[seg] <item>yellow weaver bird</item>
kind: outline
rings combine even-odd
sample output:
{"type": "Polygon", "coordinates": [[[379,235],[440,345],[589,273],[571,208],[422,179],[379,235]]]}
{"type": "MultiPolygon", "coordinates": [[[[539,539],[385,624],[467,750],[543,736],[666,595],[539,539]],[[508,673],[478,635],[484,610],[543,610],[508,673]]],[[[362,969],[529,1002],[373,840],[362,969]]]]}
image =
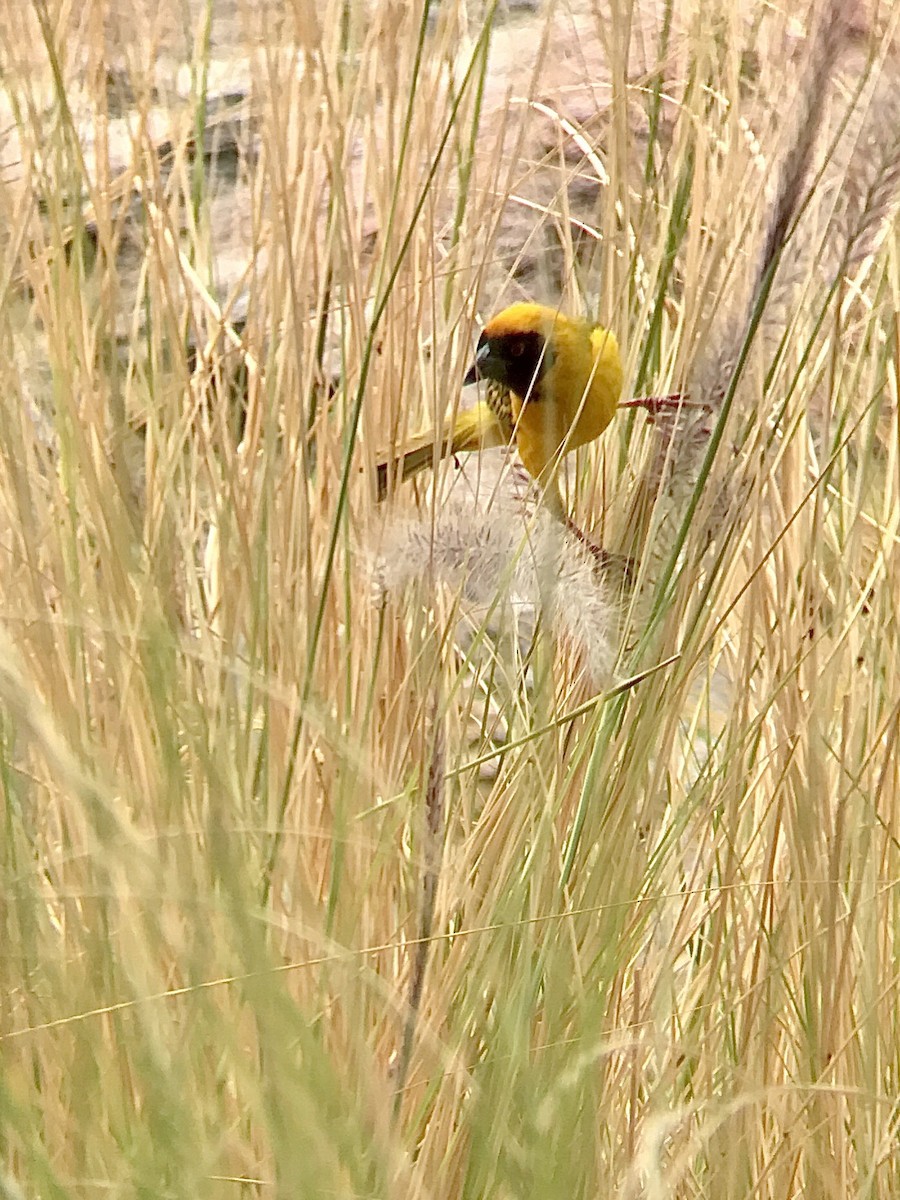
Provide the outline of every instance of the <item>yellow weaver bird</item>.
{"type": "Polygon", "coordinates": [[[486,381],[485,399],[456,415],[452,429],[442,436],[433,432],[414,438],[399,452],[382,457],[377,464],[378,497],[384,498],[392,479],[406,480],[447,455],[509,445],[514,439],[524,467],[546,491],[551,504],[562,506],[554,475],[561,455],[591,442],[600,435],[612,419],[618,405],[623,375],[618,346],[615,335],[582,319],[569,317],[550,307],[529,303],[518,303],[506,308],[486,324],[478,342],[475,360],[463,384],[486,381]]]}

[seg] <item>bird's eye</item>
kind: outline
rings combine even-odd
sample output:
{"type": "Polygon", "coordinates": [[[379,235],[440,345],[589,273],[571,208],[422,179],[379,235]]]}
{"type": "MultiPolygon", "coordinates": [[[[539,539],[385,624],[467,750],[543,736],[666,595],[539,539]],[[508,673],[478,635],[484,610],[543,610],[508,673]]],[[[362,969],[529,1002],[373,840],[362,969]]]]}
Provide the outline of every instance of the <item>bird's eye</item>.
{"type": "Polygon", "coordinates": [[[520,338],[515,338],[510,341],[508,349],[510,357],[515,358],[520,358],[525,354],[526,346],[524,339],[520,338]]]}

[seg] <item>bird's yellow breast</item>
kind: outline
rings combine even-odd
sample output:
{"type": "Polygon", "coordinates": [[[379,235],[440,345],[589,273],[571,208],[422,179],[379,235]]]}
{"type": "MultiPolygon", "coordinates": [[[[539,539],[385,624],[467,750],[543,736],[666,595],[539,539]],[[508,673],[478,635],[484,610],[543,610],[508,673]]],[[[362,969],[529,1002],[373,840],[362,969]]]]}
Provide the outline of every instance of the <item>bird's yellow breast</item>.
{"type": "Polygon", "coordinates": [[[513,416],[516,423],[518,448],[524,465],[534,477],[539,478],[559,455],[578,448],[597,438],[612,420],[619,400],[623,376],[617,341],[612,333],[600,328],[591,329],[586,323],[570,321],[563,325],[558,322],[553,331],[553,363],[542,379],[538,394],[524,403],[521,397],[513,395],[513,416]]]}

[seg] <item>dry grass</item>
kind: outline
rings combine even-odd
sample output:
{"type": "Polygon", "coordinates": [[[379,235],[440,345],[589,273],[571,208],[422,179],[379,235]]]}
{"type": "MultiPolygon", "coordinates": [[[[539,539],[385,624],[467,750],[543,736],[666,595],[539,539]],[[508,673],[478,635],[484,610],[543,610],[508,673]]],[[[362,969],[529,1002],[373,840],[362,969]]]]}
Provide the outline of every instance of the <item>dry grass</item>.
{"type": "Polygon", "coordinates": [[[492,6],[338,3],[192,8],[47,5],[4,4],[0,408],[0,773],[5,797],[0,1107],[4,1195],[477,1197],[878,1198],[900,1195],[898,1018],[900,455],[897,397],[896,16],[822,1],[788,19],[771,6],[614,4],[607,14],[586,1],[491,23],[492,6]],[[635,585],[621,594],[568,542],[542,550],[548,526],[511,498],[496,457],[374,505],[373,454],[453,404],[474,337],[474,317],[526,293],[592,312],[626,344],[632,395],[688,389],[710,407],[656,424],[630,412],[573,466],[572,512],[606,548],[635,558],[635,585]],[[774,246],[779,271],[761,281],[759,268],[789,161],[800,167],[774,246]],[[369,574],[378,555],[394,586],[375,603],[369,574]],[[233,397],[245,383],[248,408],[240,442],[233,397]]]}

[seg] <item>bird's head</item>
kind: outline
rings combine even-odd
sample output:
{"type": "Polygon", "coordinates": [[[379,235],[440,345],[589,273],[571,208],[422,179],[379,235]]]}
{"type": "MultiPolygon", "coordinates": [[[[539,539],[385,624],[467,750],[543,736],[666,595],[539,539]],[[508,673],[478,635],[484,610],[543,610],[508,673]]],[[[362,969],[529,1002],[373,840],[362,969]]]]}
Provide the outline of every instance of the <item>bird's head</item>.
{"type": "Polygon", "coordinates": [[[517,303],[503,310],[486,324],[479,339],[474,362],[463,381],[465,385],[484,379],[498,382],[522,398],[540,399],[542,380],[552,368],[556,355],[556,338],[561,326],[570,324],[556,309],[531,303],[517,303]]]}

